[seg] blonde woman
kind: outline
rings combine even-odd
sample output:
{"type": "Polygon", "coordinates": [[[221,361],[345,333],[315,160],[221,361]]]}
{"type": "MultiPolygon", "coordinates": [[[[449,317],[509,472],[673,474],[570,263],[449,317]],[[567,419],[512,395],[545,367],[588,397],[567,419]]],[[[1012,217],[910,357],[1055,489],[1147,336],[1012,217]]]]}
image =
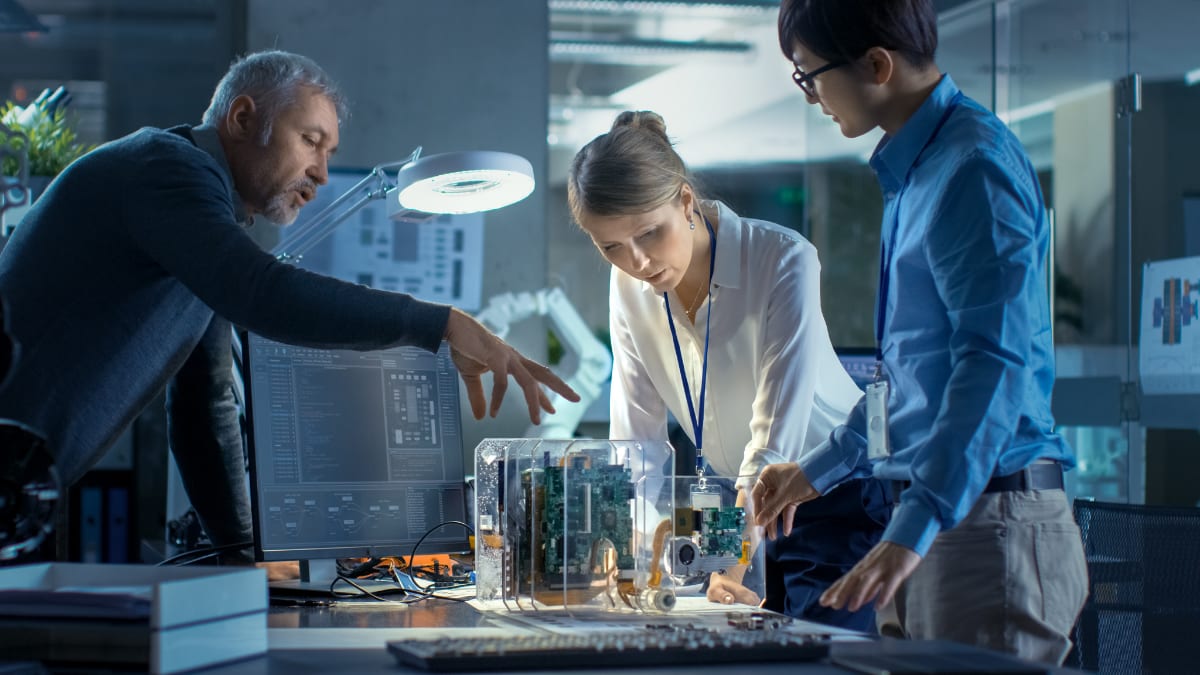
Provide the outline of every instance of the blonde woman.
{"type": "MultiPolygon", "coordinates": [[[[769,463],[798,460],[843,422],[862,394],[837,360],[820,307],[820,269],[815,248],[798,233],[771,223],[740,217],[721,202],[703,200],[668,138],[662,118],[653,112],[624,112],[609,132],[593,140],[574,157],[567,186],[572,215],[612,267],[610,291],[610,323],[614,356],[610,437],[666,440],[668,411],[680,420],[706,470],[733,479],[741,503],[760,470],[769,463]]],[[[792,522],[781,524],[791,535],[766,543],[766,605],[790,615],[863,630],[874,630],[874,610],[829,610],[816,604],[821,593],[877,542],[890,513],[889,501],[880,482],[866,478],[839,486],[833,498],[799,508],[792,522]]],[[[754,593],[716,576],[709,587],[710,600],[756,600],[754,593]]]]}

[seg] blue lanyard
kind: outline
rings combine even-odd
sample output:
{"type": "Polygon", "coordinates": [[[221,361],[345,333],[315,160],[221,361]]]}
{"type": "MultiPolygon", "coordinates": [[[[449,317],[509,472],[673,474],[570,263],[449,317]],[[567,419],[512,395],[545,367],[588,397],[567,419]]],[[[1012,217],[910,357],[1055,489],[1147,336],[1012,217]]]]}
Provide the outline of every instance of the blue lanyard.
{"type": "MultiPolygon", "coordinates": [[[[881,247],[879,285],[876,313],[876,380],[880,378],[882,367],[884,329],[886,322],[888,295],[890,287],[890,269],[897,242],[899,221],[899,200],[904,188],[894,197],[892,210],[894,214],[890,235],[887,239],[881,238],[881,247]]],[[[914,166],[924,152],[933,142],[963,97],[961,90],[953,97],[931,135],[912,162],[914,166]]]]}
{"type": "MultiPolygon", "coordinates": [[[[703,458],[702,454],[703,440],[703,429],[710,329],[712,311],[711,307],[706,317],[705,340],[702,364],[702,373],[698,404],[699,416],[694,405],[675,325],[670,308],[668,291],[663,293],[665,308],[672,337],[689,413],[694,432],[696,451],[696,467],[698,475],[703,472],[703,458]]],[[[710,262],[709,279],[710,291],[715,265],[716,242],[714,230],[706,216],[701,214],[710,235],[710,262]]]]}

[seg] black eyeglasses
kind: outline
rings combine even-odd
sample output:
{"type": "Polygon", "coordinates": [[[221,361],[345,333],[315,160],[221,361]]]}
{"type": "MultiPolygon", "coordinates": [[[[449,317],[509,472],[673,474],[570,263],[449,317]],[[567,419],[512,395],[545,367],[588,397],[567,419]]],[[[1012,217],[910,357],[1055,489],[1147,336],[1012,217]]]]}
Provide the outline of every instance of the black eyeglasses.
{"type": "Polygon", "coordinates": [[[815,78],[819,75],[827,71],[846,65],[845,61],[829,63],[809,73],[804,72],[799,66],[794,64],[795,69],[792,75],[793,80],[809,98],[818,98],[815,86],[815,78]]]}

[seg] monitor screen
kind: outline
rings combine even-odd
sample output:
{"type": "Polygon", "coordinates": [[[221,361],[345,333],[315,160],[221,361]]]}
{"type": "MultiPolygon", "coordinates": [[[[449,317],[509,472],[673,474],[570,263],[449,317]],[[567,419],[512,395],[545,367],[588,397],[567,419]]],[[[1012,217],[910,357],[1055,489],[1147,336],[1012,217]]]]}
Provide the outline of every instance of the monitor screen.
{"type": "MultiPolygon", "coordinates": [[[[434,527],[447,521],[465,521],[465,489],[458,379],[446,345],[436,355],[412,346],[367,352],[296,347],[249,334],[244,348],[255,553],[258,560],[304,560],[413,554],[413,546],[434,527]]],[[[467,551],[469,534],[460,526],[447,526],[430,533],[421,545],[421,553],[467,551]]]]}
{"type": "Polygon", "coordinates": [[[847,347],[837,347],[835,350],[844,368],[858,387],[863,390],[874,378],[875,366],[875,352],[873,348],[847,347]]]}

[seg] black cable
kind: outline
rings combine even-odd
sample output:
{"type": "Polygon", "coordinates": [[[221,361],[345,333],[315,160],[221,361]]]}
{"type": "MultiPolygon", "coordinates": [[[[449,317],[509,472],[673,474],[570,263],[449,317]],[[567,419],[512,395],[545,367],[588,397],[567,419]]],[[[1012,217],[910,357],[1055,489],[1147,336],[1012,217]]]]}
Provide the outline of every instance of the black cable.
{"type": "Polygon", "coordinates": [[[358,578],[373,571],[377,565],[382,561],[377,557],[371,557],[366,561],[355,566],[349,570],[339,575],[354,578],[358,578]]]}
{"type": "MultiPolygon", "coordinates": [[[[357,594],[336,591],[334,588],[339,581],[346,583],[360,591],[361,595],[365,595],[378,601],[397,604],[412,604],[413,601],[392,600],[378,595],[359,585],[356,579],[344,576],[339,574],[331,583],[329,591],[330,595],[335,598],[345,598],[362,597],[357,594]]],[[[409,591],[401,586],[398,587],[407,594],[409,591]]]]}
{"type": "Polygon", "coordinates": [[[195,557],[184,560],[175,564],[175,566],[187,566],[209,559],[219,557],[229,551],[217,550],[210,550],[206,551],[202,550],[193,552],[198,553],[203,553],[203,555],[198,555],[195,557]]]}
{"type": "MultiPolygon", "coordinates": [[[[469,598],[461,598],[446,596],[419,590],[406,589],[406,593],[422,596],[416,600],[405,604],[411,604],[411,602],[418,602],[430,599],[435,599],[452,601],[457,602],[468,602],[469,598]]],[[[438,590],[452,590],[456,588],[464,587],[474,585],[472,584],[463,584],[456,586],[443,588],[438,590]]]]}
{"type": "Polygon", "coordinates": [[[223,545],[221,546],[189,550],[163,560],[157,563],[156,566],[173,565],[184,565],[191,564],[198,561],[218,556],[222,554],[243,549],[253,545],[253,541],[249,541],[240,543],[223,545]],[[196,559],[191,559],[194,555],[196,559]]]}
{"type": "MultiPolygon", "coordinates": [[[[440,523],[431,528],[418,539],[410,555],[406,573],[416,586],[416,578],[413,574],[413,563],[420,545],[430,535],[436,531],[448,525],[460,525],[473,535],[475,530],[468,524],[462,521],[453,520],[440,523]]],[[[417,590],[405,588],[405,592],[423,596],[421,600],[431,598],[464,602],[465,599],[438,595],[419,588],[417,590]]],[[[400,582],[394,566],[391,571],[394,577],[400,582]]],[[[443,588],[439,590],[449,590],[449,588],[443,588]]],[[[471,584],[462,584],[466,586],[471,584]]],[[[461,586],[453,586],[456,588],[461,586]]]]}
{"type": "MultiPolygon", "coordinates": [[[[382,597],[357,584],[356,579],[339,573],[330,585],[329,594],[336,598],[348,598],[366,596],[381,602],[397,604],[411,604],[432,598],[466,603],[466,598],[457,598],[439,595],[420,588],[415,589],[405,588],[397,575],[396,568],[392,566],[391,571],[399,589],[405,593],[422,596],[414,600],[393,600],[382,597]],[[343,582],[358,590],[360,594],[350,593],[334,590],[338,582],[343,582]]],[[[417,579],[413,575],[413,563],[419,547],[429,535],[447,525],[459,525],[467,529],[469,533],[474,534],[473,527],[462,521],[445,521],[431,528],[418,539],[410,555],[406,573],[415,585],[417,579]]],[[[169,561],[199,552],[206,553],[199,560],[218,555],[229,548],[241,548],[253,544],[249,542],[235,547],[227,546],[188,552],[158,564],[165,564],[169,561]]],[[[441,587],[437,590],[451,590],[472,585],[467,583],[441,587]]],[[[362,570],[362,564],[357,568],[362,570]]]]}
{"type": "Polygon", "coordinates": [[[441,584],[447,585],[452,584],[461,584],[469,582],[469,575],[464,573],[456,574],[451,573],[449,565],[440,567],[435,566],[416,566],[414,569],[415,578],[419,578],[432,582],[436,585],[441,584]]]}
{"type": "Polygon", "coordinates": [[[416,543],[410,556],[406,574],[407,573],[409,577],[415,579],[412,574],[413,564],[416,555],[420,545],[429,535],[447,525],[460,525],[473,535],[475,534],[473,528],[468,524],[462,521],[453,520],[443,522],[436,525],[426,532],[416,543]]]}
{"type": "MultiPolygon", "coordinates": [[[[405,588],[405,592],[422,596],[413,602],[418,602],[430,599],[435,599],[448,600],[458,602],[467,602],[468,598],[459,598],[439,595],[422,589],[411,589],[405,588]]],[[[471,583],[462,583],[449,586],[442,587],[437,590],[450,590],[467,587],[475,584],[471,583]]],[[[392,567],[390,571],[398,584],[403,585],[398,575],[396,568],[392,567]]],[[[410,578],[416,585],[416,580],[410,574],[410,578]]]]}

